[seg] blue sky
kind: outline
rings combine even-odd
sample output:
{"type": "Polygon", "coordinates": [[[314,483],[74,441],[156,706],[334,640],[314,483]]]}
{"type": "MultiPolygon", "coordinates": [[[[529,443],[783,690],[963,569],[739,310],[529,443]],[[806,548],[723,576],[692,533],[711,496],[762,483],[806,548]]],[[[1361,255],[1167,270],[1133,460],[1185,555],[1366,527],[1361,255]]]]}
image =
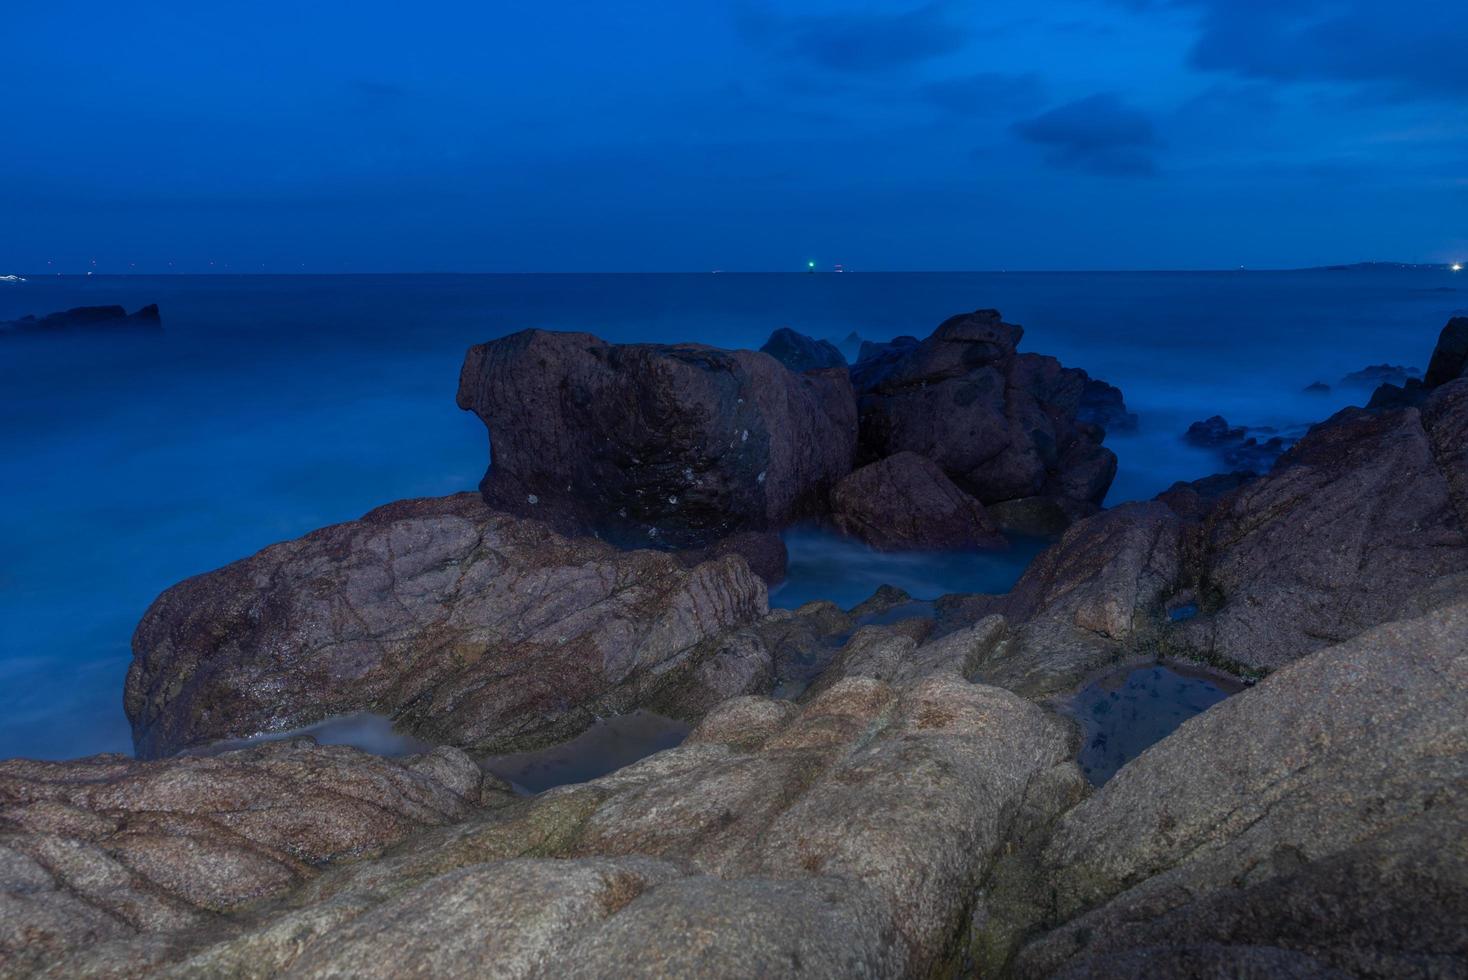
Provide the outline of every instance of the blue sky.
{"type": "Polygon", "coordinates": [[[807,259],[859,269],[1033,269],[1278,267],[1371,259],[1450,261],[1468,256],[1468,8],[1439,0],[1054,0],[1050,3],[878,2],[776,4],[749,0],[504,3],[255,0],[249,4],[49,1],[6,11],[6,56],[0,60],[0,271],[294,271],[627,271],[800,268],[807,259]]]}

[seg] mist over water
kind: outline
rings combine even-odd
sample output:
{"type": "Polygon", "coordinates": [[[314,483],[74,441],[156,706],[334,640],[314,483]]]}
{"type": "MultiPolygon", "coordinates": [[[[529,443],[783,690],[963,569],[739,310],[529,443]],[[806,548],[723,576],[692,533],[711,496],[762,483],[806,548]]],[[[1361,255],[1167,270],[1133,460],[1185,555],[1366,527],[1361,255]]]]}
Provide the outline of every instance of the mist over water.
{"type": "MultiPolygon", "coordinates": [[[[1047,353],[1120,386],[1142,422],[1138,435],[1107,439],[1122,461],[1109,502],[1152,496],[1172,482],[1216,472],[1222,464],[1177,438],[1191,421],[1220,413],[1236,424],[1292,427],[1367,399],[1369,390],[1339,386],[1340,377],[1373,362],[1423,366],[1438,331],[1454,310],[1468,306],[1468,278],[1425,269],[1199,274],[874,274],[814,275],[201,277],[43,278],[0,284],[0,320],[88,304],[161,305],[163,332],[0,338],[0,756],[64,757],[132,748],[121,702],[132,628],[155,595],[175,582],[394,499],[472,489],[488,461],[484,427],[453,404],[460,362],[467,346],[527,327],[586,330],[613,341],[699,341],[730,347],[757,347],[780,325],[819,337],[925,335],[950,314],[990,305],[1027,329],[1020,349],[1047,353]],[[1334,386],[1327,396],[1304,395],[1300,389],[1318,379],[1334,386]]],[[[1028,551],[1002,556],[879,556],[843,542],[792,531],[792,580],[773,597],[780,606],[826,597],[848,607],[885,581],[927,599],[948,591],[1002,588],[1017,576],[1028,551]]]]}

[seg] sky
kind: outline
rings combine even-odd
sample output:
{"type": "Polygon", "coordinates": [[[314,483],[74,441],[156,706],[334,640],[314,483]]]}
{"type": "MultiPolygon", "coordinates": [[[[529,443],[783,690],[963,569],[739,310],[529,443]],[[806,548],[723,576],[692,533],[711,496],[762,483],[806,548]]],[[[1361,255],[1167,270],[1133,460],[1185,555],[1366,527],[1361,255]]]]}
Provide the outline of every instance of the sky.
{"type": "Polygon", "coordinates": [[[0,74],[0,272],[472,272],[798,270],[809,261],[856,270],[1269,268],[1371,260],[1445,262],[1468,258],[1468,5],[1456,0],[1057,0],[1024,2],[679,0],[482,2],[49,0],[6,10],[0,74]]]}

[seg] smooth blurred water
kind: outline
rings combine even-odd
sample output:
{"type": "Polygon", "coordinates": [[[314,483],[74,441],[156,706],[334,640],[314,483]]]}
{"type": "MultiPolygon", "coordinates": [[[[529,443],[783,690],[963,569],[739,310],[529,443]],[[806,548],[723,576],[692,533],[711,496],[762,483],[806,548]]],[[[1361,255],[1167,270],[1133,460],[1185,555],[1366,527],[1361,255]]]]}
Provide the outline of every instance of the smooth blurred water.
{"type": "MultiPolygon", "coordinates": [[[[697,341],[755,348],[780,325],[823,337],[924,335],[951,313],[993,305],[1027,329],[1022,349],[1050,353],[1121,386],[1143,422],[1139,435],[1109,441],[1122,460],[1111,501],[1152,495],[1174,480],[1213,473],[1219,464],[1176,438],[1189,422],[1220,412],[1236,423],[1286,425],[1317,419],[1369,393],[1337,386],[1329,396],[1306,396],[1299,389],[1381,361],[1422,366],[1443,323],[1455,308],[1468,307],[1468,279],[1435,269],[1283,273],[699,275],[638,276],[56,277],[0,285],[0,320],[87,304],[161,305],[163,333],[0,339],[0,755],[59,757],[131,747],[120,699],[132,628],[150,601],[168,585],[327,523],[350,519],[387,500],[473,488],[488,458],[483,427],[453,404],[459,366],[466,346],[526,327],[590,330],[614,341],[697,341]]],[[[796,576],[775,601],[824,596],[849,606],[886,579],[926,599],[939,592],[1000,587],[1018,572],[1002,559],[880,557],[836,543],[796,541],[796,576]]]]}

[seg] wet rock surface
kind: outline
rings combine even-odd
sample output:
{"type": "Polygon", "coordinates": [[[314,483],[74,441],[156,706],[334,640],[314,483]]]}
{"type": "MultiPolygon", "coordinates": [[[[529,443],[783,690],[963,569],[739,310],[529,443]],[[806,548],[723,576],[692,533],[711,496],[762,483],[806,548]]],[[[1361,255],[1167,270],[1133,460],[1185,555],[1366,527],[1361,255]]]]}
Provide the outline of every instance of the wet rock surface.
{"type": "Polygon", "coordinates": [[[1222,416],[1215,416],[1191,424],[1183,436],[1184,442],[1216,453],[1224,464],[1237,471],[1265,473],[1271,469],[1279,457],[1295,443],[1294,438],[1278,434],[1273,428],[1232,426],[1222,416]]]}
{"type": "Polygon", "coordinates": [[[462,368],[458,404],[482,418],[490,434],[492,464],[480,486],[486,500],[499,510],[539,518],[568,533],[592,531],[624,547],[699,548],[737,532],[776,530],[801,517],[824,512],[828,490],[851,469],[856,437],[855,405],[845,369],[795,373],[768,354],[691,345],[612,345],[588,334],[530,330],[471,348],[462,368]]]}
{"type": "Polygon", "coordinates": [[[765,615],[766,590],[741,557],[730,555],[688,569],[675,556],[653,551],[621,552],[598,540],[561,538],[542,524],[491,511],[473,494],[395,503],[355,521],[329,527],[185,582],[165,592],[148,611],[136,632],[125,702],[140,754],[151,757],[212,740],[292,728],[328,717],[365,710],[385,714],[409,734],[483,751],[510,750],[573,735],[601,713],[630,707],[695,666],[703,642],[765,615]]]}
{"type": "Polygon", "coordinates": [[[1096,389],[1084,371],[1064,368],[1053,358],[1016,351],[1023,329],[1004,322],[996,310],[982,310],[948,319],[927,339],[911,345],[896,343],[861,360],[851,371],[859,402],[860,428],[859,461],[873,461],[907,450],[934,460],[961,487],[985,504],[1044,495],[1099,504],[1115,476],[1115,455],[1101,446],[1104,430],[1080,417],[1090,384],[1092,412],[1098,408],[1096,389]]]}
{"type": "Polygon", "coordinates": [[[836,485],[831,494],[832,519],[838,529],[881,550],[950,550],[1007,548],[1007,543],[981,504],[954,484],[937,464],[912,452],[902,452],[856,470],[836,485]]]}

